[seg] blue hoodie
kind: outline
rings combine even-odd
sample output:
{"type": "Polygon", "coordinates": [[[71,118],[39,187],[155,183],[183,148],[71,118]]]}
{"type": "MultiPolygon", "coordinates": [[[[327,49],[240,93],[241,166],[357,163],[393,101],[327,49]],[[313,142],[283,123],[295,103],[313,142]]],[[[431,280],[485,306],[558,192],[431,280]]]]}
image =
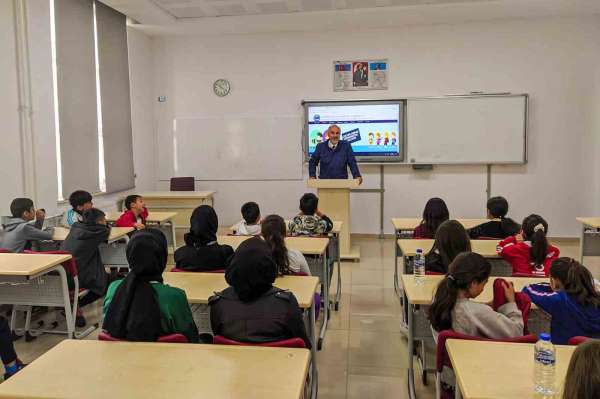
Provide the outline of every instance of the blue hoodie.
{"type": "Polygon", "coordinates": [[[554,292],[548,284],[532,284],[524,288],[522,292],[530,297],[533,303],[543,310],[551,315],[551,335],[553,344],[566,344],[571,337],[578,336],[582,336],[594,338],[600,338],[600,309],[593,306],[582,306],[562,290],[554,292]]]}

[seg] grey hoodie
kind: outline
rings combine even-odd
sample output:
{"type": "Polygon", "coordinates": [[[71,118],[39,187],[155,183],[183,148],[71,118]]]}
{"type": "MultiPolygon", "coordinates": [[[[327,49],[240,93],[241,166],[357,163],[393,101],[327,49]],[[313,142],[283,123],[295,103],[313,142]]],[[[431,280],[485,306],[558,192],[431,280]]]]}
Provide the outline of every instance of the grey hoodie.
{"type": "Polygon", "coordinates": [[[0,241],[0,248],[6,249],[17,254],[23,252],[28,242],[42,240],[51,240],[53,235],[53,228],[42,230],[43,221],[28,222],[21,218],[10,218],[4,225],[4,231],[0,241]]]}

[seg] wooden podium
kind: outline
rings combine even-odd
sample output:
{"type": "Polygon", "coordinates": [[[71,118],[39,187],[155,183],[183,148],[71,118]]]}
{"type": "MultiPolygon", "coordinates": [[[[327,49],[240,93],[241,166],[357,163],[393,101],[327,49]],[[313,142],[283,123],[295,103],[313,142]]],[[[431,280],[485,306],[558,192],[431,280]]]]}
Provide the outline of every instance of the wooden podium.
{"type": "Polygon", "coordinates": [[[350,189],[359,187],[358,180],[350,179],[309,179],[307,185],[311,188],[316,188],[319,199],[319,203],[318,208],[332,220],[342,222],[342,228],[340,234],[340,257],[343,259],[360,260],[360,247],[351,245],[350,228],[350,189]]]}

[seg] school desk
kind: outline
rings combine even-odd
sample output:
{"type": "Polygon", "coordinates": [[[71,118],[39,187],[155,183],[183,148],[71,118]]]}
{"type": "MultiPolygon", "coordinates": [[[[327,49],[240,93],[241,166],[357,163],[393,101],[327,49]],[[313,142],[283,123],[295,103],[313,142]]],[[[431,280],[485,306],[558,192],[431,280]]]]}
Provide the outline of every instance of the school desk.
{"type": "MultiPolygon", "coordinates": [[[[108,240],[109,243],[119,240],[126,237],[128,233],[132,232],[135,229],[131,227],[112,227],[110,233],[108,240]]],[[[55,241],[64,241],[67,237],[70,230],[68,228],[60,227],[55,227],[54,230],[52,240],[55,241]]]]}
{"type": "MultiPolygon", "coordinates": [[[[520,343],[508,343],[460,340],[452,339],[446,341],[446,346],[457,380],[457,397],[465,399],[503,399],[507,398],[532,399],[537,398],[534,394],[534,344],[520,343]]],[[[572,354],[576,350],[575,346],[556,345],[556,358],[555,379],[556,397],[560,396],[572,354]]]]}
{"type": "MultiPolygon", "coordinates": [[[[408,386],[410,398],[415,398],[415,390],[413,357],[414,345],[415,341],[420,341],[424,342],[432,338],[430,323],[426,315],[417,307],[431,305],[436,288],[439,283],[444,277],[440,275],[426,275],[423,285],[416,285],[413,274],[403,274],[401,277],[404,296],[404,304],[406,304],[408,321],[407,326],[408,354],[408,386]]],[[[513,282],[516,292],[520,292],[526,285],[543,282],[549,282],[549,278],[502,277],[509,282],[513,282]]],[[[496,278],[500,277],[491,277],[486,285],[484,290],[474,301],[485,303],[490,303],[493,299],[493,284],[496,278]]],[[[424,349],[421,354],[423,376],[424,380],[426,377],[426,366],[425,353],[424,349]]],[[[535,322],[530,315],[530,327],[535,322]]],[[[421,344],[421,349],[425,346],[421,344]]],[[[535,308],[534,304],[531,308],[535,308]]]]}
{"type": "MultiPolygon", "coordinates": [[[[149,212],[174,212],[177,214],[173,219],[175,229],[187,232],[190,226],[190,218],[192,213],[195,208],[201,205],[214,205],[214,197],[215,191],[154,191],[148,192],[135,193],[142,196],[149,212]]],[[[121,197],[117,203],[117,209],[122,210],[125,197],[121,197]]]]}
{"type": "Polygon", "coordinates": [[[98,399],[124,399],[137,398],[154,399],[173,398],[184,399],[201,398],[262,399],[297,399],[301,397],[306,379],[310,360],[310,353],[307,349],[291,348],[271,348],[240,346],[165,343],[112,342],[89,340],[65,340],[38,358],[13,377],[0,385],[0,398],[25,397],[29,398],[98,399]]]}
{"type": "MultiPolygon", "coordinates": [[[[297,237],[286,237],[285,241],[288,248],[296,249],[304,255],[317,256],[322,258],[322,270],[321,281],[323,288],[323,293],[324,309],[323,320],[319,337],[318,348],[321,348],[327,329],[329,318],[330,305],[329,290],[329,284],[331,280],[329,271],[329,265],[327,253],[327,249],[329,245],[329,238],[323,237],[311,237],[299,236],[297,237]]],[[[232,246],[234,250],[244,241],[252,237],[250,236],[237,236],[227,235],[227,236],[217,236],[218,243],[232,246]]]]}
{"type": "MultiPolygon", "coordinates": [[[[178,214],[175,212],[150,212],[146,220],[147,227],[153,227],[163,231],[163,232],[167,238],[168,243],[172,246],[173,250],[177,249],[175,227],[173,220],[178,214]]],[[[106,212],[106,220],[112,224],[118,220],[122,213],[123,212],[106,212]]]]}
{"type": "MultiPolygon", "coordinates": [[[[184,290],[189,303],[193,305],[197,304],[204,305],[208,305],[208,299],[215,293],[223,290],[228,287],[223,273],[174,272],[167,272],[163,274],[164,283],[184,290]]],[[[313,363],[313,385],[316,391],[317,376],[316,357],[317,346],[316,342],[315,307],[319,305],[314,303],[314,297],[319,281],[317,277],[307,276],[283,276],[276,279],[274,286],[291,291],[297,299],[300,308],[308,311],[309,322],[308,324],[309,330],[308,334],[312,343],[312,355],[315,360],[313,363]]],[[[204,311],[208,313],[208,307],[204,311]]]]}
{"type": "MultiPolygon", "coordinates": [[[[333,221],[333,226],[331,231],[326,234],[330,239],[330,244],[329,253],[334,254],[334,261],[337,265],[337,274],[336,289],[335,300],[333,308],[337,311],[339,308],[341,297],[341,263],[340,246],[339,242],[340,234],[342,230],[343,222],[339,221],[333,221]]],[[[234,235],[236,224],[229,227],[230,233],[234,235]]],[[[290,220],[285,220],[286,228],[289,224],[290,220]]],[[[332,278],[333,270],[330,274],[330,278],[332,278]]]]}
{"type": "Polygon", "coordinates": [[[581,223],[580,239],[579,262],[583,264],[583,256],[600,256],[600,217],[577,217],[576,220],[581,223]]]}
{"type": "MultiPolygon", "coordinates": [[[[0,304],[14,305],[11,320],[11,329],[15,330],[16,315],[15,306],[22,306],[26,307],[35,306],[50,306],[64,308],[65,312],[67,328],[67,334],[70,339],[75,331],[74,316],[72,312],[66,273],[61,264],[70,259],[72,255],[28,254],[8,254],[0,253],[0,304]]],[[[29,319],[27,319],[25,329],[29,331],[29,319]]]]}

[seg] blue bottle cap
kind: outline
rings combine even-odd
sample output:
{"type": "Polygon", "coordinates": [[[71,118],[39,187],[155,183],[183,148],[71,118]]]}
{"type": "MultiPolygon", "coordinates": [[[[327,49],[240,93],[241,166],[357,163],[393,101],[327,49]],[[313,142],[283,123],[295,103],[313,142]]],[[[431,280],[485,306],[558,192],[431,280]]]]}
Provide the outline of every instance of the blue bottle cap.
{"type": "Polygon", "coordinates": [[[550,341],[551,339],[551,338],[550,334],[546,333],[541,333],[539,336],[540,339],[544,341],[550,341]]]}
{"type": "Polygon", "coordinates": [[[416,253],[421,253],[424,251],[420,248],[418,248],[417,250],[416,248],[416,253]]]}

